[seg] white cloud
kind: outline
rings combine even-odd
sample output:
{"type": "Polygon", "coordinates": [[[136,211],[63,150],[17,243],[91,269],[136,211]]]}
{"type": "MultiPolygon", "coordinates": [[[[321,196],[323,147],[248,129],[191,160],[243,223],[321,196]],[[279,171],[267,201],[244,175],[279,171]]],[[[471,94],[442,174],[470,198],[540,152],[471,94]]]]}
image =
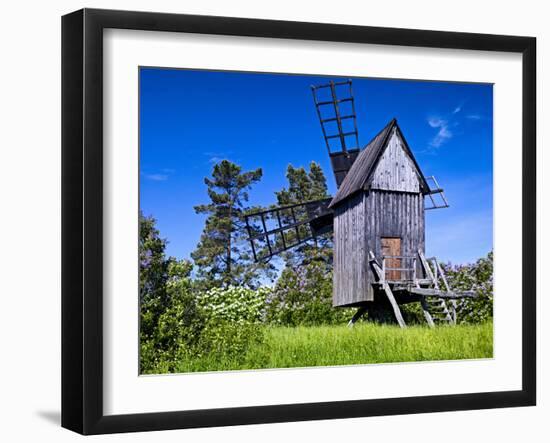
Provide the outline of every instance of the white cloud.
{"type": "Polygon", "coordinates": [[[464,122],[464,119],[473,120],[483,120],[487,117],[477,113],[473,113],[465,115],[463,114],[457,115],[463,111],[463,108],[466,101],[464,101],[457,105],[452,112],[431,116],[427,120],[427,122],[431,128],[437,129],[437,133],[432,138],[426,151],[433,153],[439,148],[451,139],[456,135],[461,133],[460,128],[460,124],[464,122]]]}
{"type": "Polygon", "coordinates": [[[427,119],[430,127],[438,129],[437,133],[430,142],[430,146],[434,148],[438,148],[446,142],[452,138],[453,134],[450,128],[449,121],[440,117],[434,116],[427,119]]]}
{"type": "Polygon", "coordinates": [[[156,181],[164,181],[168,180],[169,176],[166,174],[144,174],[144,177],[149,180],[156,181]]]}
{"type": "Polygon", "coordinates": [[[222,161],[223,160],[229,160],[229,155],[233,152],[230,150],[226,152],[222,151],[208,151],[203,153],[204,155],[208,157],[208,163],[212,164],[213,165],[218,163],[222,161]]]}
{"type": "Polygon", "coordinates": [[[213,156],[209,158],[208,162],[212,164],[216,164],[225,159],[223,157],[213,156]]]}
{"type": "Polygon", "coordinates": [[[428,118],[428,123],[432,128],[436,128],[441,126],[442,124],[446,124],[447,122],[439,117],[432,117],[428,118]]]}

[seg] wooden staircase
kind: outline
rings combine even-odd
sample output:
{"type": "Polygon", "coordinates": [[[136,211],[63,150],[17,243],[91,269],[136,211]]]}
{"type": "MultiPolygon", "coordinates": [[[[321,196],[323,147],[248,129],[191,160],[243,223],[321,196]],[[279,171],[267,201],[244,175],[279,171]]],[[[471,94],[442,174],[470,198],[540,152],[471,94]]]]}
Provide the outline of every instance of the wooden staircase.
{"type": "MultiPolygon", "coordinates": [[[[419,250],[418,252],[420,260],[428,281],[426,285],[428,289],[434,289],[434,296],[430,297],[422,294],[420,301],[424,315],[428,324],[433,327],[435,323],[451,324],[452,325],[456,324],[456,300],[452,299],[446,299],[442,297],[436,292],[440,290],[439,279],[443,282],[444,290],[448,295],[451,291],[445,273],[435,257],[428,259],[425,258],[423,253],[419,250]]],[[[414,281],[416,288],[421,288],[420,283],[418,280],[414,281]]],[[[410,291],[414,294],[416,292],[410,291]]]]}
{"type": "MultiPolygon", "coordinates": [[[[381,265],[377,260],[372,251],[369,252],[370,262],[377,279],[376,283],[385,294],[392,308],[395,317],[398,323],[404,329],[406,325],[394,293],[398,291],[414,298],[412,301],[420,302],[425,319],[429,326],[433,327],[437,324],[455,325],[457,320],[456,307],[456,299],[476,296],[472,291],[464,291],[460,292],[452,291],[443,269],[435,257],[426,258],[420,249],[417,255],[424,273],[419,279],[417,275],[417,257],[383,257],[381,265]],[[410,259],[413,265],[407,268],[402,265],[392,268],[385,265],[385,259],[395,260],[396,258],[400,260],[410,259]],[[389,280],[385,277],[389,274],[393,276],[395,271],[401,272],[401,278],[389,280]]],[[[367,306],[362,306],[349,322],[349,326],[353,326],[354,322],[367,310],[367,306]]]]}

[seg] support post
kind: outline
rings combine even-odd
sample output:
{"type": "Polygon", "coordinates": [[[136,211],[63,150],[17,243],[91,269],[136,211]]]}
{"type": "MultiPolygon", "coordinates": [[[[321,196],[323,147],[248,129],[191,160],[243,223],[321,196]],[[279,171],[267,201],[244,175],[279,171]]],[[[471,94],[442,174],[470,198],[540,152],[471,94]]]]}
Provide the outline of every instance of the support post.
{"type": "Polygon", "coordinates": [[[401,313],[400,309],[388,284],[389,283],[383,283],[383,288],[388,299],[389,300],[394,312],[395,317],[397,321],[401,328],[406,328],[406,325],[401,313]]]}
{"type": "Polygon", "coordinates": [[[430,328],[431,328],[435,327],[433,319],[429,310],[428,304],[425,297],[421,297],[420,301],[424,316],[430,328]]]}
{"type": "Polygon", "coordinates": [[[359,319],[367,310],[367,308],[366,306],[362,306],[360,307],[359,307],[355,314],[354,314],[352,318],[348,323],[348,327],[352,328],[354,325],[359,319]]]}
{"type": "Polygon", "coordinates": [[[375,257],[372,251],[369,251],[369,258],[381,284],[384,291],[391,305],[396,319],[401,328],[407,328],[398,305],[393,294],[389,285],[384,279],[384,275],[382,270],[377,262],[375,257]]]}

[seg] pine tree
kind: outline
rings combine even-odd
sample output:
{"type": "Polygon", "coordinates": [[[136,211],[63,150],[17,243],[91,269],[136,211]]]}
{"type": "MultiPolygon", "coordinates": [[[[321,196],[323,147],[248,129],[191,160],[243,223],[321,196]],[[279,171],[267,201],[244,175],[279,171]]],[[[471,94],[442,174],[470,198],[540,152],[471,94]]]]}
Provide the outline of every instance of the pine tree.
{"type": "MultiPolygon", "coordinates": [[[[269,310],[267,314],[271,321],[286,325],[339,323],[343,318],[342,311],[332,308],[332,240],[331,235],[324,235],[316,238],[315,242],[310,242],[294,248],[283,254],[285,266],[275,286],[269,310]]],[[[298,168],[288,165],[287,172],[288,187],[276,193],[278,204],[282,206],[300,203],[329,197],[325,176],[319,164],[311,161],[308,172],[302,167],[298,168]]],[[[286,230],[285,235],[294,236],[294,230],[286,230]]]]}
{"type": "Polygon", "coordinates": [[[242,285],[253,286],[258,283],[258,279],[264,274],[270,275],[271,266],[264,264],[256,264],[252,262],[249,251],[250,247],[246,239],[246,229],[244,221],[244,215],[247,210],[246,205],[249,199],[248,192],[255,183],[259,182],[262,176],[261,168],[243,173],[241,167],[227,160],[224,160],[214,166],[211,178],[204,179],[211,202],[207,204],[195,206],[196,214],[207,214],[204,230],[196,249],[191,255],[198,268],[197,276],[207,287],[216,286],[242,285]]]}
{"type": "Polygon", "coordinates": [[[310,162],[310,170],[308,175],[311,184],[311,188],[310,193],[313,199],[326,198],[328,197],[328,190],[325,176],[319,164],[315,162],[310,162]]]}
{"type": "MultiPolygon", "coordinates": [[[[286,175],[288,183],[288,187],[282,189],[281,191],[275,192],[277,200],[279,206],[283,206],[306,202],[330,197],[329,196],[325,176],[319,164],[313,161],[309,164],[309,171],[302,167],[296,168],[289,163],[286,175]]],[[[317,238],[315,242],[297,247],[284,254],[284,258],[287,265],[291,267],[299,265],[305,261],[310,261],[314,259],[319,259],[326,262],[329,266],[332,262],[332,241],[330,236],[325,235],[317,238]]],[[[293,231],[286,231],[285,234],[290,236],[294,235],[293,231]]],[[[302,218],[305,218],[307,214],[302,214],[302,218]]]]}
{"type": "Polygon", "coordinates": [[[139,217],[140,237],[139,235],[140,281],[140,303],[143,305],[165,303],[166,299],[165,290],[165,286],[168,276],[169,261],[165,256],[166,240],[160,237],[159,230],[155,227],[156,221],[153,217],[146,217],[140,212],[139,217]]]}
{"type": "Polygon", "coordinates": [[[328,197],[328,193],[325,176],[319,164],[311,161],[309,173],[302,167],[296,168],[289,164],[287,168],[286,176],[288,183],[288,188],[283,188],[282,190],[275,193],[279,205],[288,205],[296,203],[301,203],[328,197]]]}

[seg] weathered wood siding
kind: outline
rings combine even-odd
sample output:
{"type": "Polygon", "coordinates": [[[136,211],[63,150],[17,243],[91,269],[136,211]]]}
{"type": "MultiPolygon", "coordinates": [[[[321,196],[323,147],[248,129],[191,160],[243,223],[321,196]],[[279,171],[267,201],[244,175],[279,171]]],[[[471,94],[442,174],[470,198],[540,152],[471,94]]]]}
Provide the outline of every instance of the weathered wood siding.
{"type": "MultiPolygon", "coordinates": [[[[333,302],[334,306],[344,306],[359,305],[374,300],[374,289],[372,283],[376,281],[374,274],[369,264],[369,250],[373,252],[379,261],[382,257],[382,237],[401,238],[401,256],[417,256],[418,250],[425,251],[424,198],[421,191],[419,172],[404,147],[404,142],[394,127],[386,145],[368,183],[364,183],[366,188],[340,201],[334,208],[334,283],[333,302]]],[[[421,263],[417,259],[417,276],[421,275],[421,263]]],[[[407,262],[403,261],[403,267],[412,265],[412,260],[407,262]]]]}
{"type": "Polygon", "coordinates": [[[367,266],[368,262],[368,252],[365,248],[367,244],[367,232],[366,228],[367,224],[365,209],[365,193],[361,192],[347,199],[335,208],[334,221],[334,247],[333,298],[333,306],[340,306],[350,305],[360,301],[364,301],[369,291],[367,286],[369,283],[367,266]]]}
{"type": "Polygon", "coordinates": [[[402,140],[394,127],[393,132],[389,139],[388,144],[384,152],[380,158],[372,176],[370,188],[375,189],[420,193],[420,182],[417,170],[412,160],[404,149],[402,140]]]}
{"type": "MultiPolygon", "coordinates": [[[[369,224],[366,228],[368,233],[366,249],[373,251],[376,257],[381,261],[382,253],[382,237],[394,237],[401,238],[401,255],[406,256],[416,256],[419,249],[424,252],[425,248],[425,232],[424,199],[422,194],[406,193],[371,190],[365,200],[365,210],[370,215],[368,218],[369,224]]],[[[369,284],[376,280],[371,270],[369,274],[369,284]]],[[[417,275],[421,276],[421,265],[417,259],[417,275]]],[[[372,285],[368,284],[372,295],[372,285]]],[[[411,263],[402,263],[407,267],[411,263]]]]}
{"type": "MultiPolygon", "coordinates": [[[[334,283],[333,302],[334,306],[344,306],[355,305],[374,300],[374,292],[372,284],[375,278],[368,262],[368,253],[371,249],[377,258],[381,260],[381,237],[394,237],[401,238],[401,253],[405,256],[416,256],[418,249],[425,251],[424,202],[421,192],[413,193],[376,190],[366,192],[362,192],[344,201],[335,208],[334,227],[334,283]]],[[[420,276],[420,264],[417,262],[417,271],[420,276]]]]}

